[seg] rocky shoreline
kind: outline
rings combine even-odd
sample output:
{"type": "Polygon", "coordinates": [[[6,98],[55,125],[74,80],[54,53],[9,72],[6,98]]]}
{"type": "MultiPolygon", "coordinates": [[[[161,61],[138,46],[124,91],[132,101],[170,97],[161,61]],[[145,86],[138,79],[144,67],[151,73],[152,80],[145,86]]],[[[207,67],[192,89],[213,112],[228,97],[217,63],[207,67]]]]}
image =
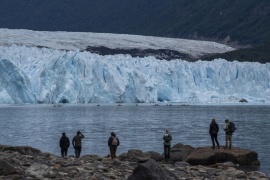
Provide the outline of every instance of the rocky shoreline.
{"type": "Polygon", "coordinates": [[[7,180],[41,180],[45,179],[68,180],[133,180],[163,180],[167,179],[176,180],[180,179],[191,180],[203,179],[207,180],[214,179],[255,179],[266,180],[270,179],[267,175],[256,170],[260,163],[256,152],[250,150],[238,148],[233,148],[230,150],[221,148],[219,149],[212,149],[209,147],[194,148],[188,145],[179,144],[174,145],[171,149],[171,157],[170,161],[165,161],[162,155],[154,151],[144,152],[137,149],[133,149],[119,155],[116,159],[112,160],[107,156],[103,157],[95,155],[86,155],[76,159],[73,155],[64,158],[48,153],[41,152],[40,150],[26,146],[12,146],[0,145],[0,179],[7,180]],[[253,171],[241,170],[241,166],[255,167],[253,171]]]}

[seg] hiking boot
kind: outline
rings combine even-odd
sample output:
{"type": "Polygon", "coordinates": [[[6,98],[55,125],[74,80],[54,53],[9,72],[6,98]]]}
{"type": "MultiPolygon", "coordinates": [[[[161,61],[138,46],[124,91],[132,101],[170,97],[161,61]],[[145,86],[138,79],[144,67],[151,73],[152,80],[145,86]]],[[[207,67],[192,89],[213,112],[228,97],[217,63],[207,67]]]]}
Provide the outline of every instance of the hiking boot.
{"type": "Polygon", "coordinates": [[[224,149],[227,149],[227,146],[225,146],[224,149]]]}
{"type": "Polygon", "coordinates": [[[212,149],[215,149],[215,147],[212,147],[212,149]]]}

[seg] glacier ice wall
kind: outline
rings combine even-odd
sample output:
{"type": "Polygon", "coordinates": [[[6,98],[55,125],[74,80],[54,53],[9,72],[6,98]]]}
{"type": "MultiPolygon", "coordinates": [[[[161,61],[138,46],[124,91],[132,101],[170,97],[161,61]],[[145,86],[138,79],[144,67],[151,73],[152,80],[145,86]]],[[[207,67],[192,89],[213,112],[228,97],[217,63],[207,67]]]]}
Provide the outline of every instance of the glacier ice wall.
{"type": "Polygon", "coordinates": [[[54,50],[46,48],[38,48],[13,45],[9,47],[0,47],[0,103],[72,103],[155,103],[159,101],[195,103],[208,103],[239,102],[240,99],[244,98],[250,102],[266,103],[270,103],[270,64],[251,63],[247,62],[241,63],[236,61],[230,62],[220,59],[209,62],[205,61],[189,62],[181,60],[166,61],[158,60],[152,57],[142,58],[133,58],[128,55],[117,55],[101,56],[87,52],[54,50]]]}

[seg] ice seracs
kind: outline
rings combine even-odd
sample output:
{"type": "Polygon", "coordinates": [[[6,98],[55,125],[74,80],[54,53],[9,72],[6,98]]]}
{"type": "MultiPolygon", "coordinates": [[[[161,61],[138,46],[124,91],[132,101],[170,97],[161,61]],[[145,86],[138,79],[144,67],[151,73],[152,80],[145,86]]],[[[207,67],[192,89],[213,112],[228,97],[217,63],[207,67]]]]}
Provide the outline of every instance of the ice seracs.
{"type": "Polygon", "coordinates": [[[270,67],[269,63],[265,64],[244,62],[242,63],[236,61],[230,62],[220,59],[209,62],[205,61],[189,62],[182,60],[164,61],[155,59],[154,57],[138,58],[133,58],[127,55],[115,55],[101,56],[87,52],[73,51],[64,51],[45,48],[41,48],[14,45],[7,47],[0,47],[0,103],[6,103],[10,104],[15,103],[156,103],[160,101],[167,102],[192,103],[235,103],[244,98],[249,102],[262,103],[270,103],[270,67]]]}
{"type": "Polygon", "coordinates": [[[114,49],[120,48],[125,49],[166,49],[183,53],[196,57],[206,54],[226,52],[234,49],[231,47],[213,42],[143,36],[96,33],[57,32],[0,29],[0,104],[35,103],[119,103],[142,103],[177,102],[184,104],[195,103],[234,103],[244,99],[248,102],[265,103],[270,103],[270,64],[229,62],[219,59],[209,62],[205,61],[189,62],[179,59],[168,61],[162,61],[152,57],[139,58],[128,55],[111,55],[103,56],[84,51],[88,46],[103,46],[114,49]]]}

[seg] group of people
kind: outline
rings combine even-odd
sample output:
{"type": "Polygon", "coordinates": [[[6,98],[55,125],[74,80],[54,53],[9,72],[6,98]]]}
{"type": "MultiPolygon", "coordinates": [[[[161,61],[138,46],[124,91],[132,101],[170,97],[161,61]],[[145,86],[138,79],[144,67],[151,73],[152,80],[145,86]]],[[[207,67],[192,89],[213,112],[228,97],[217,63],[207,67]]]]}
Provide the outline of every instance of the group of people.
{"type": "MultiPolygon", "coordinates": [[[[75,152],[75,157],[78,158],[80,157],[82,147],[82,143],[81,141],[84,137],[84,135],[79,131],[77,131],[77,134],[73,137],[72,144],[74,148],[75,152]]],[[[62,157],[67,156],[68,149],[70,145],[70,141],[68,137],[67,137],[65,133],[62,133],[62,137],[60,139],[59,144],[61,149],[61,153],[62,157]]]]}
{"type": "MultiPolygon", "coordinates": [[[[219,127],[215,119],[213,118],[209,128],[209,133],[211,137],[212,143],[212,148],[215,149],[216,144],[219,150],[220,146],[217,137],[218,137],[219,127]]],[[[111,135],[108,140],[108,144],[110,152],[110,156],[112,160],[116,158],[116,152],[117,148],[120,144],[120,142],[118,138],[114,132],[112,132],[111,135]]],[[[72,142],[75,152],[75,157],[78,158],[80,157],[82,147],[82,143],[81,141],[84,137],[84,135],[79,131],[77,131],[77,134],[73,137],[72,142]]],[[[168,129],[167,128],[163,138],[164,152],[165,160],[169,160],[170,158],[170,149],[171,145],[172,137],[168,129]]],[[[227,119],[225,120],[226,126],[224,130],[226,133],[225,149],[229,148],[230,150],[232,146],[232,135],[234,131],[233,129],[232,131],[232,123],[227,119]]],[[[61,153],[62,157],[67,156],[68,149],[70,145],[70,143],[69,139],[64,132],[63,134],[62,132],[62,136],[59,143],[61,149],[61,153]]]]}
{"type": "MultiPolygon", "coordinates": [[[[228,119],[225,120],[226,128],[225,126],[224,131],[226,132],[225,147],[223,148],[227,149],[227,148],[231,149],[232,145],[232,137],[233,133],[236,128],[234,127],[232,122],[228,121],[230,120],[228,119]]],[[[218,124],[217,124],[215,119],[213,118],[209,128],[209,133],[211,137],[212,143],[212,149],[215,149],[215,144],[217,144],[218,149],[220,148],[219,143],[217,138],[219,130],[219,128],[218,124]]]]}
{"type": "MultiPolygon", "coordinates": [[[[72,142],[73,148],[74,146],[75,153],[75,157],[78,158],[80,157],[82,146],[82,140],[84,137],[84,135],[79,131],[77,131],[77,134],[73,137],[72,142]]],[[[118,138],[114,132],[112,132],[111,135],[108,140],[108,147],[109,145],[111,159],[112,159],[116,158],[116,154],[117,146],[121,145],[120,144],[120,142],[118,138]]],[[[67,156],[68,150],[68,149],[70,146],[70,141],[68,137],[67,137],[65,133],[62,133],[62,137],[60,139],[59,143],[61,150],[61,156],[63,157],[67,156]]]]}
{"type": "MultiPolygon", "coordinates": [[[[229,119],[226,119],[225,122],[226,126],[224,129],[224,130],[226,134],[225,144],[224,149],[228,149],[227,148],[231,149],[232,147],[232,137],[233,133],[236,129],[234,125],[234,123],[230,122],[229,119]]],[[[212,143],[212,149],[215,149],[215,143],[217,146],[219,150],[220,146],[217,137],[218,137],[219,127],[215,119],[213,118],[209,128],[209,133],[211,137],[212,143]]],[[[170,158],[170,149],[171,145],[172,137],[170,134],[168,129],[167,129],[163,137],[164,152],[165,160],[171,159],[170,158]]]]}

